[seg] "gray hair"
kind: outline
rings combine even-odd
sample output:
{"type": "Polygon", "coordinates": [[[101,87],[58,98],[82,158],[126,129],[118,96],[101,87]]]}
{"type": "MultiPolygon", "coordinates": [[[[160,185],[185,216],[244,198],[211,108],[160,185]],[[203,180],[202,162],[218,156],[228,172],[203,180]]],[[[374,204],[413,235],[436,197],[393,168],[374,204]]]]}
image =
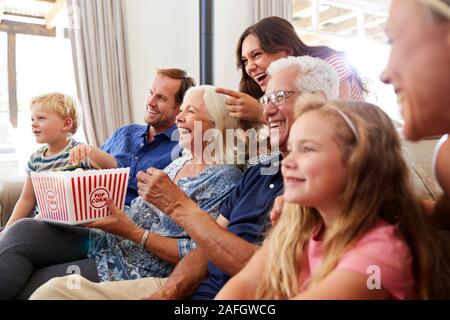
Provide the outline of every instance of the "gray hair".
{"type": "Polygon", "coordinates": [[[445,21],[449,21],[450,19],[450,0],[416,0],[420,3],[428,10],[431,15],[432,19],[439,22],[445,21]]]}
{"type": "Polygon", "coordinates": [[[334,100],[338,99],[339,93],[339,78],[336,71],[334,69],[330,64],[321,59],[307,56],[303,56],[295,57],[291,56],[286,58],[282,58],[271,63],[268,69],[268,74],[271,77],[282,70],[295,68],[299,70],[299,74],[295,80],[295,85],[298,90],[304,93],[310,93],[321,92],[325,94],[327,100],[334,100]]]}
{"type": "Polygon", "coordinates": [[[236,154],[233,146],[222,142],[222,138],[226,137],[227,129],[232,129],[236,130],[241,128],[241,122],[237,119],[230,116],[228,112],[225,95],[216,92],[216,87],[208,85],[202,85],[189,88],[185,94],[185,98],[194,92],[198,92],[203,93],[202,98],[208,119],[214,122],[214,128],[217,130],[212,132],[215,136],[210,137],[218,146],[222,148],[222,153],[218,154],[214,153],[213,157],[216,164],[220,164],[224,163],[231,164],[236,164],[236,154]]]}

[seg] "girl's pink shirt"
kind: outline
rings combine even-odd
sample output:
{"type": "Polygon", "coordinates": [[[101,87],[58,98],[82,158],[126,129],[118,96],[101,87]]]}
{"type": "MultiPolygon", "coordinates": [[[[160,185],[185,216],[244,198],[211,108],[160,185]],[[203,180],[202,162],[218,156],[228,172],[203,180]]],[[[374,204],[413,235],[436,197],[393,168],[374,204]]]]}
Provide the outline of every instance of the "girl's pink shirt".
{"type": "MultiPolygon", "coordinates": [[[[372,288],[376,283],[376,277],[379,273],[379,282],[383,288],[389,292],[392,299],[415,299],[415,283],[412,268],[412,256],[409,247],[406,242],[398,236],[393,225],[380,221],[375,227],[364,235],[355,245],[342,256],[335,270],[346,270],[355,272],[362,275],[367,276],[368,284],[372,288]]],[[[311,275],[318,270],[323,259],[323,242],[318,240],[313,236],[309,242],[307,248],[308,258],[303,265],[304,266],[300,272],[300,283],[306,283],[301,279],[309,279],[311,275]]]]}

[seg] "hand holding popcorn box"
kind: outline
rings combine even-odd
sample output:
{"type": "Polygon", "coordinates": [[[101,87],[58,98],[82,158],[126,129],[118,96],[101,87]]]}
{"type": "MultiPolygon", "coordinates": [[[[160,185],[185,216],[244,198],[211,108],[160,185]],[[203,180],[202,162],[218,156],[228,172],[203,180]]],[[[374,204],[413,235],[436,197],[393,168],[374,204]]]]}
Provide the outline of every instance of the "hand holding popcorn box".
{"type": "Polygon", "coordinates": [[[107,199],[112,199],[115,204],[119,209],[123,210],[128,183],[129,172],[129,168],[119,168],[121,169],[98,170],[83,171],[79,170],[68,172],[53,172],[31,173],[31,177],[41,217],[45,221],[74,225],[82,224],[98,220],[110,215],[111,213],[106,204],[107,199]]]}

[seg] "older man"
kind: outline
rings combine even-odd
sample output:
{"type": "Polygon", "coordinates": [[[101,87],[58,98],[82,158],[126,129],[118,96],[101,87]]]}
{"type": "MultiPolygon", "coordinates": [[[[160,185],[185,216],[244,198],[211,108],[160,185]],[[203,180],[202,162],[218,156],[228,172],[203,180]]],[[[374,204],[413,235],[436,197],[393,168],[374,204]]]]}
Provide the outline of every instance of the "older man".
{"type": "MultiPolygon", "coordinates": [[[[151,299],[212,299],[228,280],[232,276],[242,269],[257,249],[263,238],[268,222],[268,214],[276,197],[281,194],[283,188],[280,170],[265,170],[272,174],[264,175],[261,173],[270,166],[278,168],[279,162],[257,164],[248,170],[219,210],[221,214],[216,221],[211,218],[175,186],[165,174],[158,170],[152,169],[138,175],[139,194],[145,199],[164,211],[188,232],[198,247],[182,259],[168,279],[147,278],[131,281],[124,281],[96,284],[82,278],[75,276],[80,285],[81,290],[70,290],[66,284],[72,280],[66,277],[52,280],[35,292],[31,299],[140,299],[152,294],[151,299]]],[[[302,92],[320,93],[329,99],[337,99],[339,82],[337,74],[330,65],[320,59],[308,57],[290,57],[273,63],[269,69],[270,78],[267,89],[267,94],[260,101],[265,105],[264,114],[271,128],[270,133],[282,153],[286,151],[288,134],[293,120],[293,105],[302,92]]]]}

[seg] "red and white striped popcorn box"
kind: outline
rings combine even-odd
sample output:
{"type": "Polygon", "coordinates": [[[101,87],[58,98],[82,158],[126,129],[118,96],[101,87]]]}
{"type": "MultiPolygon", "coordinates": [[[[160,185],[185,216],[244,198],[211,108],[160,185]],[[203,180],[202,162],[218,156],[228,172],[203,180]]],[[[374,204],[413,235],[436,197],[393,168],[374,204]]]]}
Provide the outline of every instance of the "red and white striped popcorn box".
{"type": "Polygon", "coordinates": [[[123,210],[128,183],[129,172],[129,168],[121,168],[119,169],[97,170],[91,170],[85,171],[79,170],[68,172],[53,172],[31,173],[31,177],[36,197],[40,215],[43,221],[47,221],[65,224],[76,225],[99,220],[112,214],[106,204],[106,199],[111,198],[119,209],[123,210]]]}

